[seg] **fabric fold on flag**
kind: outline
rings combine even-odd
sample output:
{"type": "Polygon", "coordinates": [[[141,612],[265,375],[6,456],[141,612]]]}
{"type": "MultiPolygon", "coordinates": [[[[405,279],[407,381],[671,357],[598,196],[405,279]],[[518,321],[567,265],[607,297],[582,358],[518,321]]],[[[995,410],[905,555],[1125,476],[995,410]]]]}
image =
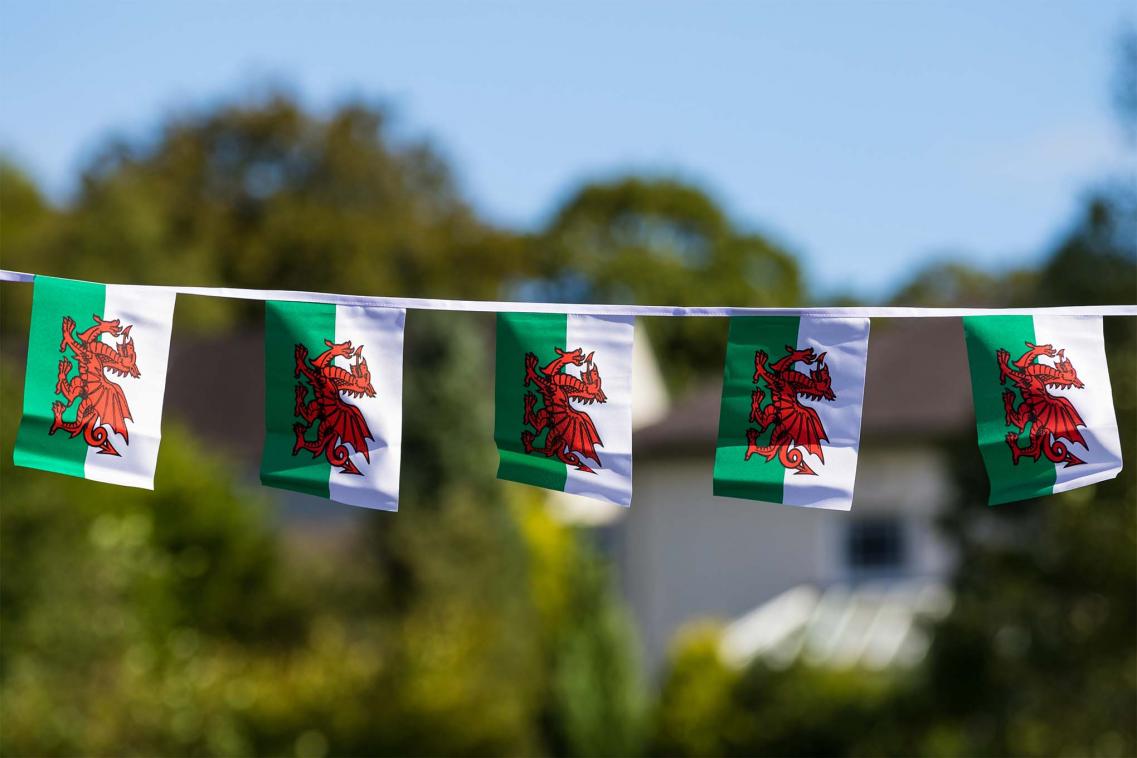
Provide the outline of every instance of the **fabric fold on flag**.
{"type": "Polygon", "coordinates": [[[1070,490],[1115,477],[1122,470],[1121,449],[1106,356],[1101,316],[967,316],[963,320],[976,416],[978,442],[991,485],[989,504],[993,505],[1070,490]]]}
{"type": "Polygon", "coordinates": [[[265,343],[265,412],[266,434],[260,477],[264,485],[310,494],[346,504],[388,511],[398,511],[402,420],[402,380],[405,313],[402,309],[269,300],[266,304],[265,343]]]}
{"type": "Polygon", "coordinates": [[[173,292],[142,286],[108,285],[39,276],[34,279],[33,300],[22,417],[13,457],[15,464],[113,484],[152,489],[161,435],[161,425],[175,297],[173,292]]]}
{"type": "Polygon", "coordinates": [[[632,317],[518,313],[498,313],[497,318],[495,405],[495,435],[500,461],[497,477],[629,506],[632,492],[632,455],[631,378],[634,323],[632,317]]]}
{"type": "Polygon", "coordinates": [[[812,317],[739,317],[730,320],[714,471],[714,495],[841,511],[851,509],[859,447],[869,332],[869,319],[812,317]]]}

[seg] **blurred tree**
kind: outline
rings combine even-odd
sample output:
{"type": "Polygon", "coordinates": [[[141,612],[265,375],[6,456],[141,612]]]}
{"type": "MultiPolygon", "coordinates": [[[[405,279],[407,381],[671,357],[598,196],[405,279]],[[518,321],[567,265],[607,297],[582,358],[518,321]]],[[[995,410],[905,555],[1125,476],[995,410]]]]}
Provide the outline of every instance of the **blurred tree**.
{"type": "MultiPolygon", "coordinates": [[[[465,391],[488,393],[485,358],[463,318],[427,316],[411,327],[416,350],[408,360],[407,404],[423,414],[408,432],[408,445],[443,467],[406,467],[402,512],[396,517],[366,512],[353,536],[287,551],[268,527],[261,499],[238,484],[231,469],[179,428],[167,431],[155,494],[16,469],[3,457],[4,511],[0,526],[0,603],[4,610],[4,633],[0,643],[0,749],[6,754],[366,754],[371,755],[628,754],[638,749],[641,703],[638,675],[629,655],[629,626],[613,595],[606,571],[584,541],[549,517],[537,496],[511,500],[483,469],[492,452],[473,442],[468,458],[450,456],[454,435],[472,441],[486,412],[471,413],[465,391]]],[[[6,393],[0,430],[10,449],[20,402],[6,393]]]]}
{"type": "MultiPolygon", "coordinates": [[[[929,663],[927,687],[936,694],[940,712],[928,746],[941,752],[1028,755],[1137,755],[1137,607],[1133,601],[1137,590],[1137,477],[1134,472],[1137,407],[1137,326],[1131,318],[1106,319],[1106,337],[1114,399],[1126,467],[1115,480],[1043,499],[987,508],[987,484],[973,438],[953,448],[957,481],[961,490],[958,508],[945,525],[960,551],[956,610],[937,630],[929,663]]],[[[1083,218],[1042,269],[1034,300],[1037,305],[1056,305],[1133,302],[1137,271],[1137,237],[1116,233],[1133,221],[1134,208],[1123,194],[1091,199],[1083,218]]]]}
{"type": "MultiPolygon", "coordinates": [[[[792,306],[801,303],[805,288],[793,257],[762,236],[738,230],[708,195],[693,186],[674,181],[630,178],[607,183],[586,185],[564,203],[539,241],[537,277],[526,281],[518,290],[526,296],[558,301],[626,302],[645,304],[684,305],[792,306]]],[[[726,324],[724,319],[653,319],[647,323],[658,354],[668,362],[667,379],[679,387],[693,374],[721,371],[726,324]]]]}
{"type": "MultiPolygon", "coordinates": [[[[703,628],[681,638],[670,661],[652,726],[651,751],[659,755],[1080,755],[1125,756],[1137,754],[1137,530],[1137,477],[1131,464],[1137,454],[1137,325],[1133,318],[1111,318],[1105,324],[1111,381],[1126,466],[1117,479],[1039,500],[987,507],[988,484],[973,432],[946,446],[959,496],[943,525],[959,556],[954,612],[934,629],[933,644],[925,664],[913,674],[822,670],[799,664],[785,670],[770,669],[760,659],[739,672],[724,665],[719,658],[717,632],[703,628]]],[[[993,275],[954,265],[933,265],[900,290],[894,302],[913,305],[1065,305],[1133,302],[1137,273],[1137,235],[1128,233],[1137,217],[1133,194],[1112,186],[1091,198],[1081,219],[1038,271],[993,275]]]]}
{"type": "Polygon", "coordinates": [[[993,273],[949,260],[929,265],[921,270],[890,299],[889,304],[899,306],[945,307],[1004,307],[1030,304],[1038,276],[1037,272],[1029,270],[1015,270],[1003,273],[993,273]]]}
{"type": "MultiPolygon", "coordinates": [[[[45,241],[56,229],[59,215],[47,202],[31,179],[10,161],[0,156],[0,262],[5,268],[34,270],[35,257],[45,246],[45,241]]],[[[26,325],[31,302],[31,292],[25,287],[9,289],[0,301],[0,335],[9,327],[22,328],[26,325]]]]}
{"type": "MultiPolygon", "coordinates": [[[[4,265],[53,275],[117,282],[190,284],[449,297],[495,297],[502,281],[527,268],[519,237],[483,225],[459,197],[447,167],[429,145],[397,142],[390,136],[386,111],[360,103],[347,103],[325,118],[310,115],[285,94],[271,91],[240,104],[230,104],[169,118],[154,140],[114,141],[99,151],[83,175],[81,187],[51,235],[33,240],[5,239],[4,265]]],[[[222,318],[223,310],[206,300],[194,300],[186,310],[190,325],[207,326],[222,318]]],[[[0,208],[3,227],[13,223],[21,205],[0,208]]],[[[19,195],[22,185],[9,169],[5,181],[19,195]]]]}
{"type": "MultiPolygon", "coordinates": [[[[178,407],[171,405],[156,495],[15,469],[3,455],[4,507],[0,527],[0,596],[5,620],[0,645],[0,751],[6,754],[593,754],[635,751],[642,703],[627,625],[599,556],[578,535],[544,515],[540,494],[494,482],[489,406],[470,399],[492,396],[487,317],[414,313],[408,320],[405,397],[407,419],[401,513],[396,517],[361,510],[352,536],[325,543],[287,531],[287,541],[270,527],[254,494],[189,432],[177,429],[178,407]]],[[[219,284],[410,295],[494,297],[503,281],[529,274],[525,240],[482,224],[458,197],[446,167],[427,146],[393,142],[382,111],[355,104],[316,118],[279,93],[168,120],[155,140],[111,144],[93,161],[73,202],[53,210],[18,170],[0,166],[0,223],[5,267],[104,281],[219,284]]],[[[260,307],[181,297],[175,339],[187,326],[226,339],[226,331],[260,321],[260,307]]],[[[26,333],[28,288],[5,285],[0,327],[5,341],[0,381],[19,387],[19,343],[26,333]]],[[[0,434],[11,450],[20,393],[6,392],[0,434]]]]}
{"type": "Polygon", "coordinates": [[[1118,40],[1118,49],[1113,81],[1113,101],[1115,113],[1121,129],[1131,148],[1137,146],[1137,28],[1131,20],[1121,30],[1118,40]]]}
{"type": "Polygon", "coordinates": [[[917,755],[918,743],[913,742],[907,721],[928,705],[913,697],[916,693],[907,673],[854,668],[835,670],[798,663],[777,669],[758,659],[741,670],[725,665],[719,654],[719,628],[705,623],[684,630],[673,653],[656,712],[650,754],[661,756],[792,756],[917,755]]]}

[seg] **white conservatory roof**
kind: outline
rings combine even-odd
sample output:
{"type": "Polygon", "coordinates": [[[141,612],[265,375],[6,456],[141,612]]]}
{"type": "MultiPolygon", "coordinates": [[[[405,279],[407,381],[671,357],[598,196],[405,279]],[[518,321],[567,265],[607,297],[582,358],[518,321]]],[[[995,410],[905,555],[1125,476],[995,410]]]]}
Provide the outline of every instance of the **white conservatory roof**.
{"type": "Polygon", "coordinates": [[[823,589],[810,585],[801,585],[783,593],[729,624],[724,631],[719,650],[724,662],[740,668],[760,656],[773,666],[788,666],[797,660],[813,665],[837,668],[860,667],[878,670],[893,666],[910,667],[923,660],[930,642],[924,622],[942,618],[950,611],[952,600],[951,592],[943,583],[927,580],[893,580],[852,585],[839,585],[823,589]]]}

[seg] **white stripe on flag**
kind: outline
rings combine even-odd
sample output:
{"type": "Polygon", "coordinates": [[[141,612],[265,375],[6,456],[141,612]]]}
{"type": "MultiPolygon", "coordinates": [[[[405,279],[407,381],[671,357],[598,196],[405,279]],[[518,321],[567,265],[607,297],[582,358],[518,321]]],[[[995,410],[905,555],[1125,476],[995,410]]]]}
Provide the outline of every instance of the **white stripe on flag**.
{"type": "MultiPolygon", "coordinates": [[[[564,492],[605,500],[624,506],[630,505],[632,492],[632,427],[631,423],[633,328],[633,317],[568,315],[567,320],[565,349],[570,351],[579,347],[586,353],[595,351],[594,361],[601,377],[603,391],[607,399],[605,403],[577,407],[589,414],[596,426],[603,445],[596,447],[603,467],[596,467],[592,461],[585,461],[594,469],[594,473],[584,472],[569,466],[564,492]]],[[[577,369],[569,367],[569,372],[578,373],[577,369]]]]}
{"type": "MultiPolygon", "coordinates": [[[[806,453],[806,461],[816,471],[816,476],[799,475],[789,468],[785,473],[783,503],[791,505],[836,510],[851,510],[859,448],[869,330],[869,321],[865,319],[804,318],[800,319],[797,348],[814,348],[816,353],[827,352],[826,363],[829,367],[835,400],[805,401],[818,411],[829,441],[823,444],[824,464],[806,453]]],[[[810,369],[799,364],[799,371],[810,369]]]]}
{"type": "Polygon", "coordinates": [[[1105,350],[1101,316],[1034,316],[1036,344],[1050,344],[1056,349],[1064,349],[1066,358],[1071,361],[1084,388],[1049,388],[1050,393],[1068,398],[1086,424],[1079,430],[1086,441],[1086,446],[1064,440],[1071,452],[1086,463],[1071,466],[1057,465],[1054,492],[1062,492],[1116,477],[1121,469],[1120,441],[1105,350]]]}
{"type": "MultiPolygon", "coordinates": [[[[120,319],[122,326],[132,325],[129,337],[134,340],[139,378],[107,376],[123,389],[132,419],[126,422],[130,442],[126,444],[111,431],[111,440],[121,456],[100,454],[95,446],[87,450],[84,471],[85,479],[154,490],[154,475],[161,437],[161,420],[166,384],[169,350],[175,295],[173,291],[118,285],[106,285],[104,312],[99,315],[105,319],[120,319]]],[[[103,341],[110,344],[115,341],[108,335],[103,335],[103,341]]]]}
{"type": "MultiPolygon", "coordinates": [[[[403,341],[405,310],[397,309],[338,306],[335,321],[336,327],[335,342],[351,341],[354,347],[364,346],[363,357],[367,362],[376,397],[347,398],[347,402],[359,407],[374,439],[368,442],[370,462],[359,452],[352,454],[351,459],[363,476],[342,473],[338,467],[330,467],[329,498],[337,502],[387,511],[398,511],[401,448],[403,341]]],[[[342,360],[339,365],[346,370],[348,363],[342,360]]]]}

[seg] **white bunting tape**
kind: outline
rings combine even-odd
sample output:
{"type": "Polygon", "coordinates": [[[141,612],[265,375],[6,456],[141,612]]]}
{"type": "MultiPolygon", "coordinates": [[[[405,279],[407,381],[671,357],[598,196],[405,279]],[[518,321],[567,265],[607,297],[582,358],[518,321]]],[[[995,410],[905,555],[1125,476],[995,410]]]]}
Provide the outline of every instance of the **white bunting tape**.
{"type": "MultiPolygon", "coordinates": [[[[882,306],[772,308],[737,307],[570,304],[364,296],[283,290],[262,290],[237,288],[145,285],[148,289],[173,291],[178,294],[248,300],[298,301],[361,306],[427,310],[476,312],[515,312],[623,316],[676,317],[801,316],[844,318],[916,318],[997,315],[1031,315],[1040,314],[1108,316],[1137,316],[1137,305],[1068,306],[1025,308],[896,307],[882,306]]],[[[29,283],[34,281],[35,274],[0,269],[0,281],[29,283]]]]}

